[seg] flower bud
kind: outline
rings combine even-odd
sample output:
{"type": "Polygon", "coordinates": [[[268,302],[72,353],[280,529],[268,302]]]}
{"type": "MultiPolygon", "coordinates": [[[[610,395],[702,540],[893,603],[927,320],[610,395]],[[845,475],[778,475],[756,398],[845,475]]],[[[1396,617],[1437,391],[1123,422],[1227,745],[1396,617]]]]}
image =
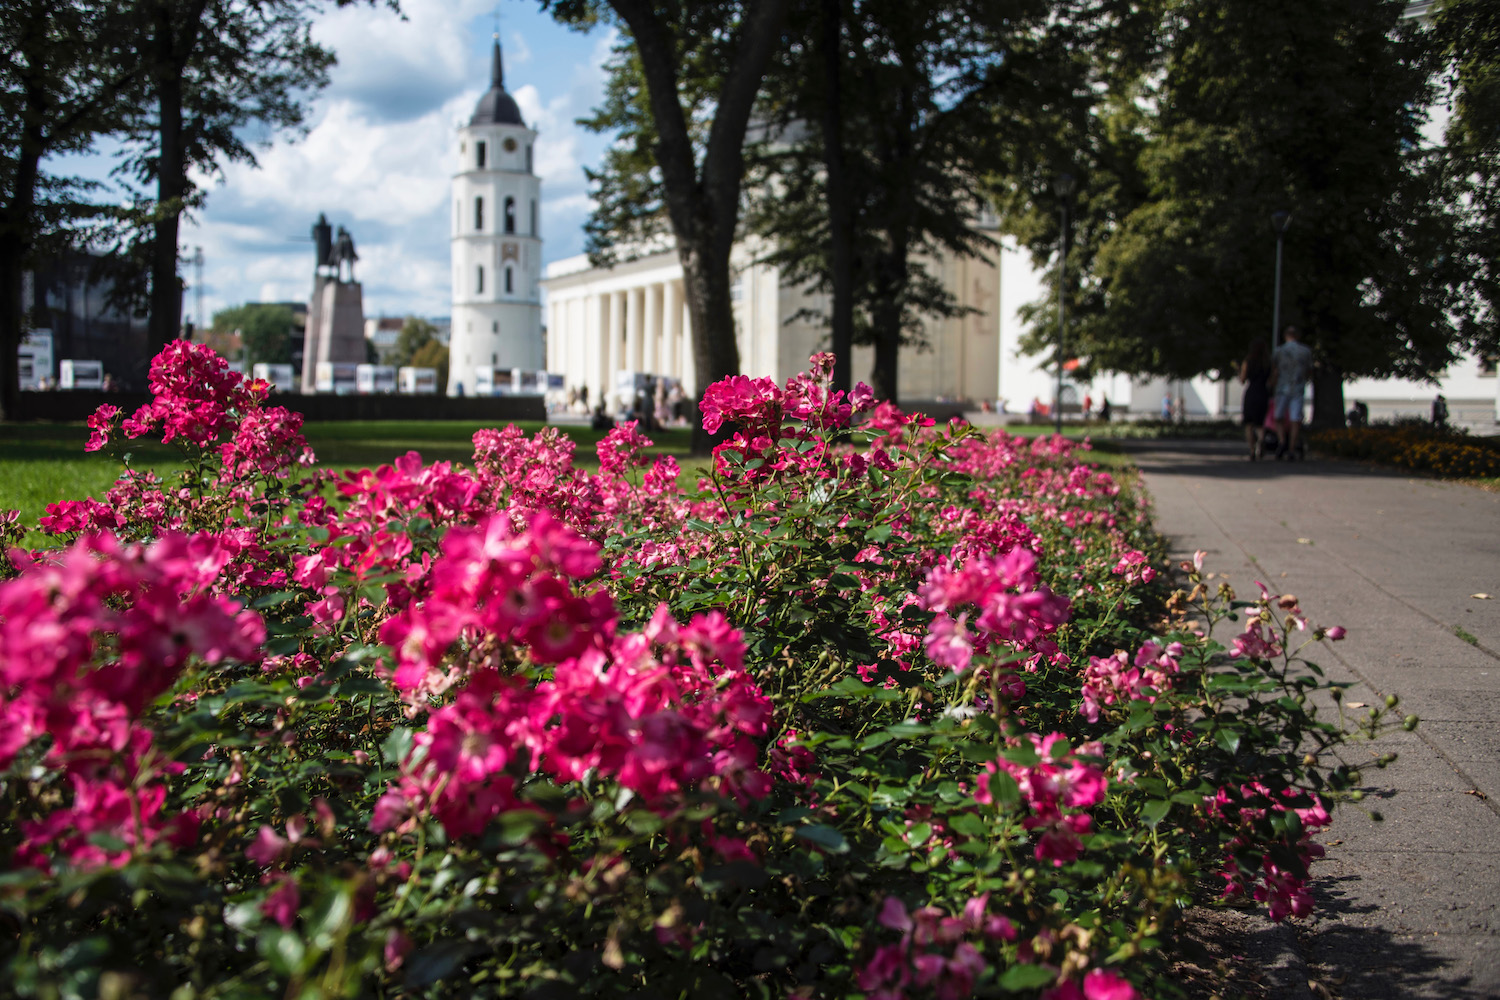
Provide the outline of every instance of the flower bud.
{"type": "Polygon", "coordinates": [[[1388,709],[1394,709],[1399,703],[1399,697],[1395,695],[1388,695],[1385,700],[1385,704],[1388,709]]]}
{"type": "Polygon", "coordinates": [[[1417,727],[1419,723],[1419,717],[1415,714],[1411,714],[1406,716],[1403,722],[1403,728],[1407,731],[1414,731],[1417,727]]]}

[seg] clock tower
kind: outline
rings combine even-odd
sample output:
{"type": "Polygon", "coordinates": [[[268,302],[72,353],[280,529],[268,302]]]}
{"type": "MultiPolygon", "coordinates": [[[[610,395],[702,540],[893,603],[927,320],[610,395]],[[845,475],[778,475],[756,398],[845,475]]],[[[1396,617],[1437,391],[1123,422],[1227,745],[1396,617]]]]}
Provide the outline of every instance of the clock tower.
{"type": "Polygon", "coordinates": [[[468,124],[457,131],[458,169],[452,180],[452,306],[448,395],[474,394],[477,368],[541,370],[545,363],[540,296],[541,242],[539,223],[540,182],[533,169],[536,131],[527,127],[513,98],[505,91],[501,48],[497,37],[493,47],[491,86],[478,103],[468,124]]]}

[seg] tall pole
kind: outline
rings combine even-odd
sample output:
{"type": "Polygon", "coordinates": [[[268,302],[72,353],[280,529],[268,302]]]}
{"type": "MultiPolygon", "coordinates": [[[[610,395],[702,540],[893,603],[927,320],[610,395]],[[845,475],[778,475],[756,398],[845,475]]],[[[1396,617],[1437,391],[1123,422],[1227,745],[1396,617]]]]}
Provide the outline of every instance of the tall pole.
{"type": "Polygon", "coordinates": [[[1065,291],[1068,207],[1065,200],[1060,208],[1061,218],[1059,259],[1060,270],[1058,292],[1057,386],[1055,404],[1055,432],[1059,435],[1063,434],[1062,419],[1062,410],[1066,335],[1065,318],[1065,291]]]}
{"type": "Polygon", "coordinates": [[[1060,436],[1062,431],[1063,383],[1066,339],[1065,332],[1065,318],[1066,260],[1068,237],[1068,215],[1069,201],[1075,189],[1076,179],[1069,172],[1057,175],[1053,183],[1054,192],[1059,199],[1060,211],[1058,306],[1057,373],[1057,385],[1055,401],[1055,432],[1060,436]]]}
{"type": "Polygon", "coordinates": [[[1290,213],[1284,210],[1273,212],[1271,218],[1277,239],[1276,244],[1275,276],[1273,302],[1273,320],[1271,332],[1271,350],[1275,352],[1280,326],[1281,282],[1282,268],[1283,238],[1291,217],[1290,213]]]}

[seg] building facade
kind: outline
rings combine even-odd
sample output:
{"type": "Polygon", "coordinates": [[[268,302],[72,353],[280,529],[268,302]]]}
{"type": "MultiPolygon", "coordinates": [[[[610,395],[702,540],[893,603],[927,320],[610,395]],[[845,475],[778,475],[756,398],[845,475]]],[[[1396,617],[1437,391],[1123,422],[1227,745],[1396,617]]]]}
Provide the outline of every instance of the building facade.
{"type": "MultiPolygon", "coordinates": [[[[562,374],[569,389],[588,388],[591,402],[604,390],[612,407],[625,402],[614,394],[624,372],[678,379],[688,397],[700,393],[692,358],[690,321],[683,292],[681,264],[675,249],[666,248],[608,268],[594,268],[584,255],[553,262],[546,270],[547,326],[546,370],[562,374]]],[[[1000,345],[995,320],[1000,292],[1000,248],[996,241],[993,253],[974,258],[937,258],[928,262],[962,303],[976,311],[960,318],[931,321],[925,331],[926,348],[902,348],[899,362],[903,397],[910,400],[945,401],[992,399],[997,395],[1000,345]]],[[[806,309],[827,313],[829,296],[784,284],[779,269],[759,259],[758,247],[743,242],[734,249],[732,294],[741,372],[782,381],[807,367],[810,354],[827,348],[827,327],[799,316],[806,309]]],[[[856,347],[853,362],[856,378],[867,379],[873,360],[872,348],[856,347]]]]}
{"type": "Polygon", "coordinates": [[[498,40],[494,43],[491,88],[482,96],[468,124],[457,131],[458,169],[452,180],[452,295],[449,396],[474,392],[477,367],[537,370],[544,364],[541,293],[540,181],[534,171],[534,145],[538,133],[525,125],[516,102],[505,90],[501,49],[498,40]]]}

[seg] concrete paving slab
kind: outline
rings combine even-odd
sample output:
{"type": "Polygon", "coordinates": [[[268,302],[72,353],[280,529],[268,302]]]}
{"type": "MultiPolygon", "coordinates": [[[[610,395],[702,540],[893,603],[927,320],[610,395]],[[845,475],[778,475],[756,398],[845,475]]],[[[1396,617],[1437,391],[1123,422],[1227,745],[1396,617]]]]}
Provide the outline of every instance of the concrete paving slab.
{"type": "Polygon", "coordinates": [[[1208,568],[1227,576],[1243,597],[1253,593],[1252,579],[1298,596],[1315,622],[1349,627],[1350,639],[1307,654],[1335,680],[1351,683],[1345,700],[1373,703],[1390,692],[1402,695],[1401,712],[1415,712],[1425,720],[1416,733],[1398,731],[1340,751],[1347,760],[1397,751],[1400,760],[1384,771],[1365,765],[1364,779],[1376,792],[1364,802],[1387,817],[1377,825],[1355,810],[1342,810],[1318,840],[1330,844],[1328,859],[1315,869],[1319,911],[1293,938],[1312,986],[1293,983],[1283,995],[1358,998],[1500,998],[1500,696],[1500,495],[1343,462],[1248,463],[1236,443],[1221,442],[1130,444],[1155,504],[1154,517],[1177,559],[1207,549],[1208,568]]]}

